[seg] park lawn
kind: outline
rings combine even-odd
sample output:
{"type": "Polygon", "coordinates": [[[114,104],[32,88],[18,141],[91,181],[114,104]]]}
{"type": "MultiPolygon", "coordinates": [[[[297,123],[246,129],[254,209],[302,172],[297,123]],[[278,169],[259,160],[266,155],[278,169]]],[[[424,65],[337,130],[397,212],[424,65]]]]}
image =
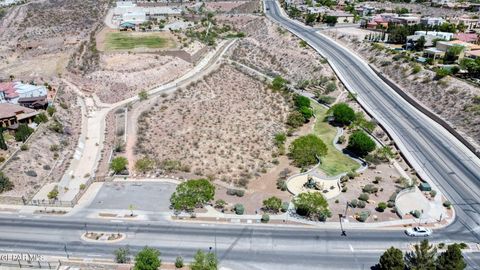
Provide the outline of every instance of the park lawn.
{"type": "Polygon", "coordinates": [[[128,50],[138,48],[145,48],[154,49],[170,47],[174,47],[174,41],[166,37],[161,36],[157,33],[144,33],[122,32],[111,32],[107,33],[105,46],[107,50],[128,50]]]}
{"type": "Polygon", "coordinates": [[[327,155],[321,159],[320,169],[330,176],[333,176],[352,171],[357,169],[361,166],[357,162],[342,153],[335,148],[332,144],[337,132],[336,128],[330,125],[328,122],[324,121],[325,117],[326,117],[327,109],[317,104],[312,103],[316,119],[314,127],[314,134],[318,136],[326,145],[328,150],[327,155]]]}

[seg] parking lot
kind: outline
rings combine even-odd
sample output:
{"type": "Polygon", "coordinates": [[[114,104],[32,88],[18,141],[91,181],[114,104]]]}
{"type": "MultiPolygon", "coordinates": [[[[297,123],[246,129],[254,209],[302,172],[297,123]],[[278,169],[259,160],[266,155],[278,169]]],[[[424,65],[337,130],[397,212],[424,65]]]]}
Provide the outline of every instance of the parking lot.
{"type": "Polygon", "coordinates": [[[176,185],[172,183],[164,182],[142,182],[108,182],[104,184],[88,208],[91,209],[128,209],[129,205],[133,205],[136,210],[160,212],[164,212],[169,210],[169,200],[172,193],[174,192],[176,185]]]}

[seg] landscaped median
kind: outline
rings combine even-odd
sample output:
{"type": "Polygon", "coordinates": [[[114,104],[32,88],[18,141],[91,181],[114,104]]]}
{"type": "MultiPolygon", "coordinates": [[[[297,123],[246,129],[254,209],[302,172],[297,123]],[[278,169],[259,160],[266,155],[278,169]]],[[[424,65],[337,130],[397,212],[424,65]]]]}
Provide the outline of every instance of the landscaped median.
{"type": "Polygon", "coordinates": [[[117,232],[119,233],[98,232],[85,232],[81,237],[82,240],[87,242],[91,242],[112,243],[116,243],[121,241],[125,239],[126,238],[126,234],[117,232]]]}

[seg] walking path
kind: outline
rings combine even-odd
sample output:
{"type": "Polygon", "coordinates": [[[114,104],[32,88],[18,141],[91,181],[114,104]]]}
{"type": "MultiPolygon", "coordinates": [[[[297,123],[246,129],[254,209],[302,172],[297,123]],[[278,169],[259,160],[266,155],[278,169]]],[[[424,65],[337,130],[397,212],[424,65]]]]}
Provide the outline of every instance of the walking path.
{"type": "MultiPolygon", "coordinates": [[[[62,80],[69,87],[75,91],[86,106],[82,106],[82,129],[80,139],[73,160],[58,185],[59,193],[58,199],[62,204],[67,205],[71,202],[75,203],[75,200],[81,189],[81,185],[85,185],[89,180],[94,178],[95,174],[101,155],[105,138],[105,118],[109,112],[120,107],[139,100],[139,96],[134,96],[112,104],[104,103],[94,94],[91,96],[86,96],[76,85],[64,79],[62,80]]],[[[236,40],[227,40],[219,44],[216,49],[209,52],[206,55],[199,63],[188,72],[181,77],[169,83],[154,88],[148,91],[148,96],[151,97],[164,93],[173,92],[179,87],[199,78],[214,68],[224,54],[236,40]]],[[[52,185],[47,185],[35,195],[35,199],[41,201],[43,200],[48,201],[47,194],[52,189],[52,185]]]]}

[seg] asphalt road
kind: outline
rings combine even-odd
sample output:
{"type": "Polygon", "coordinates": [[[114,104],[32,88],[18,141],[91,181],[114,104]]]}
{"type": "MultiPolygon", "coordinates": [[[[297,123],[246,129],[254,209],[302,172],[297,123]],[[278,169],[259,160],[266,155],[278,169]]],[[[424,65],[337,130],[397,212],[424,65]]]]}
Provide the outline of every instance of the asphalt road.
{"type": "MultiPolygon", "coordinates": [[[[419,240],[407,237],[400,231],[347,231],[347,236],[341,236],[339,230],[325,230],[302,228],[291,228],[268,226],[253,226],[176,223],[162,224],[150,222],[140,222],[120,223],[104,221],[69,220],[62,218],[30,219],[0,218],[0,253],[13,252],[26,252],[65,256],[67,252],[70,257],[113,258],[113,251],[119,247],[128,245],[134,253],[146,245],[158,248],[162,253],[162,258],[167,261],[173,261],[175,257],[180,255],[190,260],[197,249],[216,251],[223,267],[234,269],[368,269],[377,262],[380,254],[391,245],[406,249],[409,243],[419,240]],[[86,231],[106,231],[127,233],[127,239],[117,244],[88,243],[81,241],[80,236],[86,231]]],[[[469,233],[459,232],[457,239],[470,240],[469,233]]],[[[442,235],[432,235],[431,241],[446,241],[442,235]]],[[[468,257],[470,262],[480,260],[475,253],[468,257]]]]}

